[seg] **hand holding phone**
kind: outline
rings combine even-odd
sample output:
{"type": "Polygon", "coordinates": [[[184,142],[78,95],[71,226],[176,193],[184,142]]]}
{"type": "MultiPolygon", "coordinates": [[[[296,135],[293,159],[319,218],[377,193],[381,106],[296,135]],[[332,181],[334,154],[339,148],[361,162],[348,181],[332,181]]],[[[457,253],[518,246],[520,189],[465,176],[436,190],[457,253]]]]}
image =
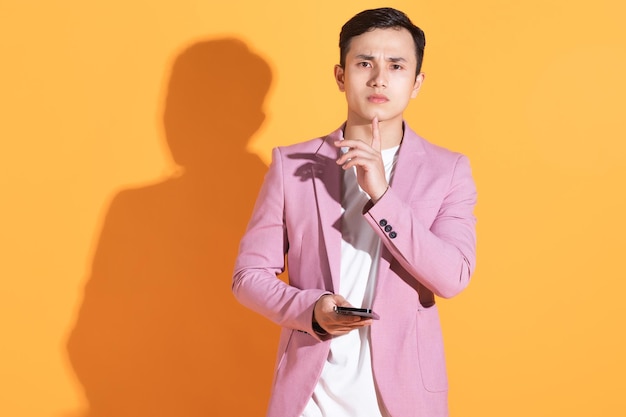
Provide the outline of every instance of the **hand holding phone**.
{"type": "Polygon", "coordinates": [[[363,308],[347,307],[335,306],[334,309],[337,314],[358,316],[367,318],[371,318],[377,320],[380,318],[379,315],[374,312],[371,309],[363,308]]]}

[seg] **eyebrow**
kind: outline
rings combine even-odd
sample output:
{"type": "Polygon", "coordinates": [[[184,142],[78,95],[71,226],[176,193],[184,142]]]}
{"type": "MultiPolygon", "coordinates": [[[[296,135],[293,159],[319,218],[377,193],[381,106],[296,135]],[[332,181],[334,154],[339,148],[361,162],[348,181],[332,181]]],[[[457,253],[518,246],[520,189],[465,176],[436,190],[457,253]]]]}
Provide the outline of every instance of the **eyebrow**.
{"type": "MultiPolygon", "coordinates": [[[[404,58],[400,57],[390,57],[385,59],[388,61],[391,62],[406,62],[408,61],[404,58]]],[[[370,55],[362,54],[356,55],[357,60],[358,59],[367,60],[374,60],[374,56],[370,55]]]]}

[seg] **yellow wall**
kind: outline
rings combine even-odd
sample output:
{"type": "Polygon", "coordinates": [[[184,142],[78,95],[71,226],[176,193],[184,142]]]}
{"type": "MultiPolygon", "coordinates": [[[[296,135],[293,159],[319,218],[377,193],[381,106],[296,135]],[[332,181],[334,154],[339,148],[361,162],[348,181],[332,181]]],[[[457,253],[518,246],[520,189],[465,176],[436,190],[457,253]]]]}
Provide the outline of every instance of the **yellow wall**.
{"type": "Polygon", "coordinates": [[[479,262],[474,281],[460,297],[441,302],[451,385],[452,416],[622,416],[626,410],[623,377],[626,372],[624,238],[625,234],[626,127],[623,116],[626,93],[626,31],[623,25],[624,8],[618,0],[574,1],[563,0],[389,1],[156,1],[2,0],[0,4],[0,215],[0,417],[157,417],[223,415],[262,415],[268,395],[277,328],[234,303],[228,285],[235,251],[272,148],[329,132],[342,122],[346,106],[331,77],[340,25],[360,9],[390,4],[406,11],[427,33],[426,84],[406,115],[413,128],[432,141],[470,155],[479,191],[479,262]],[[211,75],[199,89],[196,67],[211,75]]]}

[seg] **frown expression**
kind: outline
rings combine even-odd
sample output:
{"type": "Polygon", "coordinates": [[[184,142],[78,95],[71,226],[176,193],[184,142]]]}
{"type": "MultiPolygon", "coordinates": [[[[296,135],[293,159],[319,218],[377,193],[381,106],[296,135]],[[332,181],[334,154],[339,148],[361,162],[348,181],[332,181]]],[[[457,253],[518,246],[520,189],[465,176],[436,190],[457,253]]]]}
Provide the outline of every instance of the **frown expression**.
{"type": "Polygon", "coordinates": [[[417,62],[415,44],[409,31],[403,28],[390,28],[386,29],[375,29],[352,38],[346,55],[344,68],[338,65],[335,68],[335,78],[341,92],[345,92],[348,106],[348,123],[367,124],[376,116],[382,121],[402,120],[402,115],[410,100],[416,96],[424,78],[423,74],[416,75],[417,62]]]}

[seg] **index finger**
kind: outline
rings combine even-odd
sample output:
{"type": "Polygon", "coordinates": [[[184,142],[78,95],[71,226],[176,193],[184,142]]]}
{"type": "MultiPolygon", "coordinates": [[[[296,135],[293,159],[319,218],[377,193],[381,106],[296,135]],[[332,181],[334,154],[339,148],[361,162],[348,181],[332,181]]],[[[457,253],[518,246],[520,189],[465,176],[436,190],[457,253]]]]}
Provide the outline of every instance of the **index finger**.
{"type": "Polygon", "coordinates": [[[372,121],[372,143],[371,145],[373,149],[379,152],[381,151],[381,143],[379,127],[379,122],[377,117],[376,115],[372,121]]]}

